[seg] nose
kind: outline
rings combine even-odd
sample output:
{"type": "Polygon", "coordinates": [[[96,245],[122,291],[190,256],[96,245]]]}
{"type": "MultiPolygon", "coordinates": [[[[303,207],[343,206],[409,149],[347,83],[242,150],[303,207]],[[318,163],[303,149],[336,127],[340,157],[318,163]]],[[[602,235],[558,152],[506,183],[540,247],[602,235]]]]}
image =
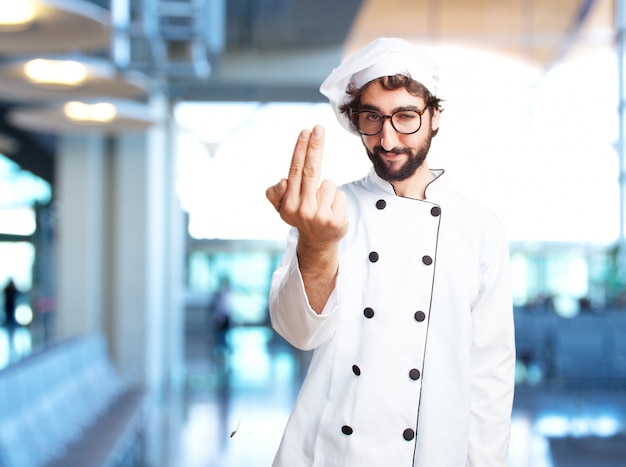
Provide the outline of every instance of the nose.
{"type": "Polygon", "coordinates": [[[384,150],[388,151],[392,149],[397,146],[398,141],[397,132],[393,127],[391,123],[391,119],[388,118],[384,121],[382,129],[380,133],[381,138],[381,142],[380,144],[384,150]]]}

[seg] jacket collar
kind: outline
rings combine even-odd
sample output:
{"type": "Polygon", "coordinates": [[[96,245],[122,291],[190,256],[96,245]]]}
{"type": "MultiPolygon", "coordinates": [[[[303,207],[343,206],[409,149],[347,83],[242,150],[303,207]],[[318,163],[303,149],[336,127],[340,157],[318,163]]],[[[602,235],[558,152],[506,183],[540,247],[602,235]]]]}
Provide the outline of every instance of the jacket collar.
{"type": "MultiPolygon", "coordinates": [[[[449,188],[449,179],[445,173],[445,169],[430,169],[431,172],[434,178],[427,186],[425,191],[426,195],[426,201],[437,203],[444,197],[449,188]]],[[[395,193],[392,185],[388,181],[384,180],[378,176],[372,167],[366,178],[368,183],[370,183],[374,185],[385,192],[395,196],[395,193]]]]}

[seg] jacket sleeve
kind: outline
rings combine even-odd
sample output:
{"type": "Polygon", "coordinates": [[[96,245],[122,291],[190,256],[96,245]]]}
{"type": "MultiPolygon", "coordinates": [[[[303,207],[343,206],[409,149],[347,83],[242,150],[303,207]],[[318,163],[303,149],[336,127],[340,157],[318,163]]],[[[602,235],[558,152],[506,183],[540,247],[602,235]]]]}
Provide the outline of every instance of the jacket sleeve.
{"type": "Polygon", "coordinates": [[[499,225],[490,229],[483,247],[484,254],[481,266],[481,279],[479,293],[472,307],[473,341],[470,359],[471,400],[470,429],[468,463],[468,467],[507,467],[508,460],[511,417],[515,380],[515,347],[509,252],[504,229],[499,225]]]}
{"type": "Polygon", "coordinates": [[[311,307],[308,300],[299,268],[296,252],[297,238],[297,231],[293,228],[289,233],[285,253],[279,266],[273,274],[271,284],[269,298],[269,310],[272,327],[293,346],[302,350],[312,350],[331,338],[334,333],[337,313],[339,306],[339,293],[336,287],[332,292],[321,314],[317,314],[311,307]]]}

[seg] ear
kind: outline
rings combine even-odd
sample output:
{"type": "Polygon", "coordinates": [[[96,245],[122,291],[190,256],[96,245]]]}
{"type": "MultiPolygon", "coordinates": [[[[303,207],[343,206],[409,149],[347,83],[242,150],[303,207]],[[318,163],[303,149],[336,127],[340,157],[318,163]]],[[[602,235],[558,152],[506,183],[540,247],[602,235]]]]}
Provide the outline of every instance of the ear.
{"type": "Polygon", "coordinates": [[[440,110],[436,108],[432,108],[431,127],[431,131],[435,131],[439,129],[440,117],[440,110]]]}

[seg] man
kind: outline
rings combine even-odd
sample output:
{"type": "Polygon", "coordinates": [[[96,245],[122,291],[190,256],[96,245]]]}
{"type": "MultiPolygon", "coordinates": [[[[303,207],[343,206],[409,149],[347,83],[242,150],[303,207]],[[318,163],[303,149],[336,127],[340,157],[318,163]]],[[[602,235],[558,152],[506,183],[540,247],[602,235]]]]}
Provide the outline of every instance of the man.
{"type": "Polygon", "coordinates": [[[17,288],[13,279],[9,279],[8,283],[3,290],[4,296],[4,302],[6,325],[9,331],[13,331],[16,326],[15,314],[16,310],[17,299],[19,294],[19,290],[17,288]]]}
{"type": "Polygon", "coordinates": [[[273,275],[269,310],[274,329],[297,348],[316,349],[274,462],[274,467],[462,467],[507,466],[515,359],[508,247],[502,226],[490,211],[450,189],[444,170],[429,170],[426,159],[432,138],[440,128],[440,101],[436,96],[439,71],[431,59],[401,39],[377,39],[337,67],[319,88],[328,98],[342,126],[360,137],[374,168],[364,179],[337,188],[329,181],[319,182],[324,135],[322,126],[301,133],[295,147],[288,177],[267,190],[267,197],[285,221],[293,227],[283,261],[273,275]]]}

